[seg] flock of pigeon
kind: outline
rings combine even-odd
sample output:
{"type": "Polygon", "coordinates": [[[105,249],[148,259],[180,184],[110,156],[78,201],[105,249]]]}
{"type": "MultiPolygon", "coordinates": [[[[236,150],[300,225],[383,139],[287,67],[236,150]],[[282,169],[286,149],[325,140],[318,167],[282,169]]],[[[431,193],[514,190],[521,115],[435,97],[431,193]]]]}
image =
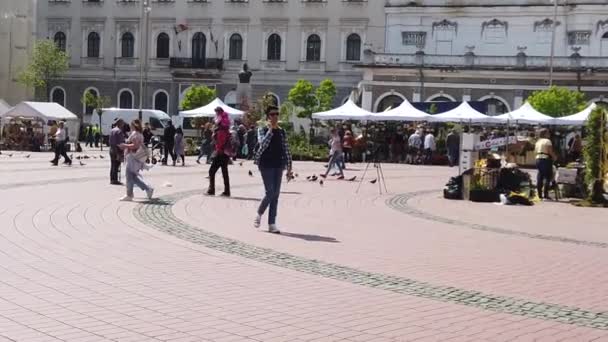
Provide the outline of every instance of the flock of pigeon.
{"type": "MultiPolygon", "coordinates": [[[[98,159],[103,159],[106,157],[102,155],[96,156],[90,156],[86,155],[86,154],[81,156],[79,155],[75,157],[74,156],[73,154],[70,154],[70,159],[74,159],[79,160],[80,167],[81,166],[85,166],[86,164],[81,160],[91,159],[95,159],[100,158],[98,159]]],[[[0,156],[7,156],[8,158],[12,158],[15,154],[14,152],[6,154],[1,151],[0,152],[0,156]]],[[[32,154],[28,154],[23,157],[25,158],[30,158],[32,154]]],[[[24,152],[20,152],[21,155],[24,152]]]]}

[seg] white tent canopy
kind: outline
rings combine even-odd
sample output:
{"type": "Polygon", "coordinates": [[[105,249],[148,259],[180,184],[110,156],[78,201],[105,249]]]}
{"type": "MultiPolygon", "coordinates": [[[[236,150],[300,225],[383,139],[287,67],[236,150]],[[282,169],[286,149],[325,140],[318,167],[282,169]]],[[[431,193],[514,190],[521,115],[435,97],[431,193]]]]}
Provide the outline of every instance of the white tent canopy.
{"type": "Polygon", "coordinates": [[[496,117],[500,122],[505,123],[509,122],[515,124],[550,124],[553,122],[553,118],[541,113],[536,110],[527,102],[516,110],[508,113],[497,116],[496,117]]]}
{"type": "Polygon", "coordinates": [[[371,118],[373,114],[357,106],[353,101],[349,99],[346,103],[339,107],[328,111],[315,113],[311,114],[313,119],[330,120],[367,120],[371,118]]]}
{"type": "Polygon", "coordinates": [[[186,111],[180,111],[179,116],[183,118],[206,117],[215,117],[215,108],[220,107],[232,118],[236,118],[241,117],[244,113],[243,111],[233,108],[227,105],[221,100],[217,98],[210,103],[204,106],[194,109],[186,111]]]}
{"type": "Polygon", "coordinates": [[[384,112],[374,113],[370,118],[370,120],[375,121],[426,121],[431,120],[432,116],[416,108],[408,101],[404,100],[402,104],[396,108],[384,112]]]}
{"type": "Polygon", "coordinates": [[[11,109],[11,107],[7,102],[2,99],[0,99],[0,116],[6,112],[11,109]]]}
{"type": "Polygon", "coordinates": [[[6,112],[0,115],[3,119],[16,118],[39,119],[47,126],[50,121],[65,121],[69,137],[71,141],[77,141],[79,130],[79,118],[64,107],[54,102],[33,102],[25,101],[18,104],[6,112]]]}
{"type": "Polygon", "coordinates": [[[594,103],[593,103],[579,113],[568,116],[553,119],[553,124],[560,125],[566,125],[579,126],[584,125],[592,111],[598,106],[594,103]]]}
{"type": "Polygon", "coordinates": [[[488,116],[479,112],[473,108],[466,102],[462,102],[459,106],[449,111],[439,114],[434,115],[431,117],[431,121],[436,122],[449,122],[472,123],[496,123],[496,118],[488,116]]]}

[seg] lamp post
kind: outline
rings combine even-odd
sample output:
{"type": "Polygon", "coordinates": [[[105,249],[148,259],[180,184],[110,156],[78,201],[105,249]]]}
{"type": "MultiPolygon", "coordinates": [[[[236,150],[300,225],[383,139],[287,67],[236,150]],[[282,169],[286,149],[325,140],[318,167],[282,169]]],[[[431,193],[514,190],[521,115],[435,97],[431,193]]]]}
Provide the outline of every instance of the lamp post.
{"type": "Polygon", "coordinates": [[[556,29],[557,24],[558,4],[558,0],[550,0],[553,2],[554,6],[554,12],[552,28],[551,49],[550,55],[549,66],[549,86],[550,88],[553,84],[553,66],[555,51],[556,29]]]}
{"type": "Polygon", "coordinates": [[[139,100],[139,108],[138,117],[140,121],[143,119],[143,115],[144,87],[144,77],[145,65],[147,61],[147,40],[148,22],[147,18],[151,9],[148,5],[148,0],[144,0],[142,3],[142,9],[140,23],[140,69],[139,100]]]}

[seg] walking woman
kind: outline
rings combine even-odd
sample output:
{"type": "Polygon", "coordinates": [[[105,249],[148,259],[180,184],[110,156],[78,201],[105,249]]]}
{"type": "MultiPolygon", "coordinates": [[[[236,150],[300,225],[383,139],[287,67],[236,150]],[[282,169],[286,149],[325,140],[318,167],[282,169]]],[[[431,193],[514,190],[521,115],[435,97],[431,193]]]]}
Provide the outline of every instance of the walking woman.
{"type": "Polygon", "coordinates": [[[344,179],[344,174],[342,165],[344,156],[343,157],[342,143],[337,130],[335,128],[331,130],[332,137],[330,142],[331,148],[330,153],[330,157],[327,168],[325,174],[319,175],[323,178],[327,178],[328,174],[332,170],[334,166],[338,168],[339,174],[338,180],[344,179]]]}
{"type": "Polygon", "coordinates": [[[175,144],[174,149],[174,153],[176,156],[176,158],[181,158],[182,164],[182,166],[185,166],[184,138],[183,131],[181,127],[178,127],[176,131],[175,138],[174,137],[175,144]]]}
{"type": "Polygon", "coordinates": [[[548,129],[544,128],[539,131],[539,138],[535,145],[537,173],[537,190],[539,198],[549,199],[549,191],[552,180],[553,168],[553,162],[556,161],[556,155],[553,149],[552,143],[550,139],[550,134],[548,129]]]}
{"type": "Polygon", "coordinates": [[[279,111],[277,107],[271,106],[267,111],[268,127],[261,129],[263,137],[260,142],[260,146],[255,156],[255,164],[257,164],[261,174],[265,189],[265,195],[259,206],[254,222],[254,227],[259,228],[261,223],[261,217],[269,207],[268,222],[268,231],[276,234],[280,234],[280,230],[276,227],[276,221],[278,202],[282,179],[283,171],[287,168],[288,176],[291,179],[292,167],[292,160],[287,141],[286,131],[278,126],[279,111]]]}
{"type": "Polygon", "coordinates": [[[153,195],[154,189],[145,183],[141,174],[140,171],[146,168],[145,160],[149,157],[148,152],[144,144],[143,129],[140,120],[136,119],[131,122],[131,131],[126,143],[120,144],[120,148],[124,150],[126,166],[126,195],[120,201],[132,201],[134,196],[133,191],[134,186],[137,185],[141,190],[145,191],[148,199],[151,199],[153,195]]]}
{"type": "Polygon", "coordinates": [[[229,161],[233,152],[230,140],[230,134],[229,130],[230,122],[228,115],[220,106],[215,109],[216,114],[215,123],[216,126],[214,134],[215,145],[211,165],[209,171],[209,187],[207,193],[209,196],[215,195],[215,176],[217,171],[221,168],[223,180],[224,180],[224,191],[221,195],[225,197],[231,197],[228,167],[229,161]]]}

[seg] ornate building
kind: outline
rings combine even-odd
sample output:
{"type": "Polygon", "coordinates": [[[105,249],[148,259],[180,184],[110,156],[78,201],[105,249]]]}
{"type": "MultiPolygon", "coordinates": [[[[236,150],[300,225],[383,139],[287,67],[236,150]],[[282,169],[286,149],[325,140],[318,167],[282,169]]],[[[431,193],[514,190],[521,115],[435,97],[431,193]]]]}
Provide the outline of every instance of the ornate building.
{"type": "Polygon", "coordinates": [[[559,0],[556,8],[550,0],[488,0],[480,1],[416,0],[386,0],[386,52],[366,54],[363,65],[364,78],[360,85],[362,105],[367,110],[380,111],[399,104],[404,99],[414,102],[447,101],[485,101],[488,114],[499,114],[519,107],[531,92],[546,88],[550,83],[582,90],[587,94],[589,100],[602,101],[608,96],[608,3],[603,0],[559,0]],[[551,58],[552,44],[555,58],[551,58]],[[555,36],[553,45],[553,31],[555,27],[555,36]]]}
{"type": "Polygon", "coordinates": [[[257,98],[267,91],[274,94],[278,103],[286,99],[288,91],[298,79],[307,79],[317,84],[324,78],[332,78],[338,86],[337,104],[346,98],[362,79],[363,71],[352,67],[361,62],[365,51],[384,52],[384,8],[364,0],[112,0],[38,0],[38,36],[52,39],[69,53],[71,66],[67,75],[53,86],[50,97],[76,113],[91,112],[79,101],[86,89],[111,98],[112,106],[138,109],[140,73],[142,66],[144,78],[143,107],[163,110],[176,115],[180,100],[187,88],[194,84],[205,84],[216,88],[219,96],[232,106],[236,104],[237,73],[246,62],[254,74],[251,80],[253,97],[257,98]]]}

